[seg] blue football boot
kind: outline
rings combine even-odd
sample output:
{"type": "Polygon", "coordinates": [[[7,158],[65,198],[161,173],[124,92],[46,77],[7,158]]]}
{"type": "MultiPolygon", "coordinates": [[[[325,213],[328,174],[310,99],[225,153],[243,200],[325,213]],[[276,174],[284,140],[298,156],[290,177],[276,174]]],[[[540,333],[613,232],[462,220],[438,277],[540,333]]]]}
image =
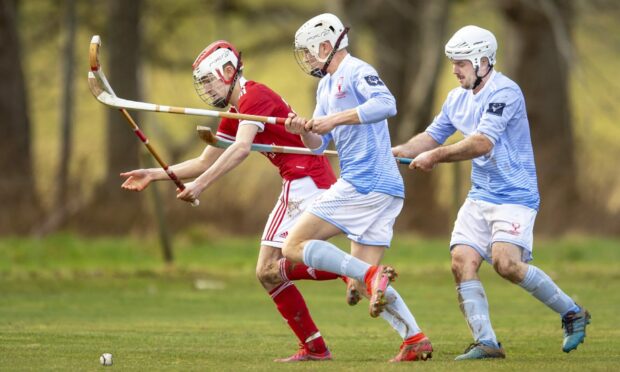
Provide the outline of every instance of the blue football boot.
{"type": "Polygon", "coordinates": [[[567,353],[577,348],[580,343],[583,343],[586,336],[586,327],[590,322],[591,317],[587,310],[580,308],[579,312],[576,313],[572,311],[568,312],[562,319],[562,327],[564,330],[564,336],[562,350],[567,353]]]}
{"type": "Polygon", "coordinates": [[[493,347],[477,342],[469,345],[465,350],[463,354],[456,357],[455,359],[456,361],[467,360],[488,359],[492,359],[496,358],[503,359],[505,358],[505,353],[500,342],[497,348],[493,347]]]}

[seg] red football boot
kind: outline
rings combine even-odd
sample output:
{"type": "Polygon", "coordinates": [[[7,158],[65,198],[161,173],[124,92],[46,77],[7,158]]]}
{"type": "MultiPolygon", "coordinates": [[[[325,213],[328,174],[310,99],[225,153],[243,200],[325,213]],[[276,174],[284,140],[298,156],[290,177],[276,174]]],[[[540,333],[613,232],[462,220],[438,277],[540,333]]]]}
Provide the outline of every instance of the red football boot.
{"type": "Polygon", "coordinates": [[[293,362],[318,361],[332,360],[331,351],[327,350],[323,353],[314,353],[310,351],[305,347],[301,345],[299,350],[293,355],[289,357],[285,358],[276,359],[273,361],[278,362],[286,363],[293,362]]]}
{"type": "Polygon", "coordinates": [[[385,292],[390,282],[394,281],[397,276],[397,274],[392,266],[377,265],[379,266],[371,266],[365,276],[365,282],[367,291],[370,296],[369,314],[373,317],[378,317],[379,315],[384,309],[387,304],[385,296],[385,292]]]}
{"type": "Polygon", "coordinates": [[[420,360],[425,361],[432,358],[433,349],[430,340],[421,333],[411,338],[412,340],[407,340],[401,345],[399,353],[394,358],[389,361],[391,362],[397,362],[416,361],[420,360]]]}

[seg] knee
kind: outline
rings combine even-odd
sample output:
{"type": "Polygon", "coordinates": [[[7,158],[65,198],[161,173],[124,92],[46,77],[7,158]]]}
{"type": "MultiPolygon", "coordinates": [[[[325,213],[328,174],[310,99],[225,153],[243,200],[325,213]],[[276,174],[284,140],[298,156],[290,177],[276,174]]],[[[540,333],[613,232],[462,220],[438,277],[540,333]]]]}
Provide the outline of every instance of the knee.
{"type": "Polygon", "coordinates": [[[509,257],[498,256],[493,258],[493,267],[496,272],[501,276],[506,279],[513,281],[517,280],[519,275],[521,262],[509,257]]]}
{"type": "Polygon", "coordinates": [[[453,254],[451,264],[451,270],[453,275],[457,282],[468,280],[475,276],[477,269],[479,265],[477,261],[473,258],[465,255],[453,254]]]}
{"type": "Polygon", "coordinates": [[[258,265],[256,268],[256,276],[258,280],[263,286],[268,287],[274,286],[280,284],[282,280],[280,273],[278,260],[273,262],[269,262],[262,265],[258,265]]]}

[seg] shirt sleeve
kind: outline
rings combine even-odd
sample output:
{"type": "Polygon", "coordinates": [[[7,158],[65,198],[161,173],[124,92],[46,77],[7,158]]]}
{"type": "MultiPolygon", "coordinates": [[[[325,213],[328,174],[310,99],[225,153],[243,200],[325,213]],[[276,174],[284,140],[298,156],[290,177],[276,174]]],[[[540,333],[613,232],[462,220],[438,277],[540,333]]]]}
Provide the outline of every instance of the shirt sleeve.
{"type": "Polygon", "coordinates": [[[322,135],[322,145],[315,149],[309,149],[315,154],[322,154],[327,148],[329,144],[333,137],[330,131],[329,133],[322,135]]]}
{"type": "Polygon", "coordinates": [[[443,105],[440,113],[436,116],[431,124],[427,127],[426,132],[428,134],[440,145],[444,143],[456,130],[449,117],[448,112],[448,99],[443,105]]]}
{"type": "Polygon", "coordinates": [[[354,80],[352,84],[359,95],[361,95],[366,101],[357,107],[357,113],[362,123],[372,123],[381,121],[397,114],[395,99],[385,84],[380,78],[375,69],[368,65],[365,65],[357,70],[353,75],[354,80]]]}
{"type": "MultiPolygon", "coordinates": [[[[243,114],[265,116],[272,116],[272,113],[276,111],[277,105],[268,97],[258,94],[253,94],[249,93],[244,95],[243,95],[239,101],[239,112],[243,114]]],[[[263,132],[265,124],[261,122],[250,120],[242,120],[238,125],[255,125],[259,128],[258,132],[263,132]]]]}
{"type": "Polygon", "coordinates": [[[523,102],[522,95],[515,90],[506,88],[498,91],[491,95],[487,101],[478,126],[477,131],[485,135],[495,144],[505,131],[508,123],[516,114],[522,106],[523,102]]]}
{"type": "Polygon", "coordinates": [[[216,136],[231,141],[235,141],[237,129],[237,121],[233,119],[223,118],[220,122],[218,126],[216,136]]]}

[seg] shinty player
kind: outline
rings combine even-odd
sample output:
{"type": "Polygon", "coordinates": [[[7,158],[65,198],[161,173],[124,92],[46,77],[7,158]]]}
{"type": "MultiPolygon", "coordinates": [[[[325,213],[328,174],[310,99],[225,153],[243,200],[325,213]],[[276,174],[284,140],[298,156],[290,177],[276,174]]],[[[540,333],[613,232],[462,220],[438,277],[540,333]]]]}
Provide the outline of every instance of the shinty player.
{"type": "Polygon", "coordinates": [[[487,298],[478,274],[482,261],[488,261],[500,276],[521,287],[561,317],[564,334],[562,350],[568,353],[584,341],[586,327],[590,321],[590,314],[559,288],[550,277],[540,269],[527,263],[532,259],[534,224],[540,202],[534,158],[524,97],[518,85],[495,69],[497,42],[494,35],[488,30],[472,25],[459,29],[445,45],[445,54],[451,61],[460,86],[450,92],[440,112],[426,130],[393,150],[395,156],[414,157],[409,168],[430,171],[439,163],[472,160],[472,188],[458,213],[450,243],[452,270],[457,286],[459,304],[475,340],[456,360],[505,358],[504,349],[498,341],[491,324],[487,298]],[[458,129],[466,138],[452,145],[441,146],[458,129]]]}
{"type": "MultiPolygon", "coordinates": [[[[305,208],[319,195],[337,180],[328,161],[324,156],[275,153],[265,153],[266,158],[278,168],[283,181],[281,194],[269,217],[262,236],[256,270],[257,278],[271,297],[277,308],[299,340],[300,349],[291,357],[274,360],[278,362],[296,362],[314,360],[330,360],[332,356],[310,314],[303,297],[292,281],[301,279],[316,280],[338,279],[338,275],[313,269],[301,264],[293,264],[282,257],[281,248],[289,230],[305,208]]],[[[196,91],[207,104],[219,108],[230,106],[229,111],[247,114],[277,117],[286,117],[292,110],[282,98],[266,86],[243,77],[241,56],[233,45],[226,41],[216,41],[203,50],[192,65],[196,91]]],[[[189,202],[195,199],[215,181],[241,163],[249,154],[252,143],[256,143],[303,147],[300,137],[287,132],[283,126],[245,120],[241,121],[225,118],[220,121],[216,136],[235,142],[225,150],[207,146],[201,155],[171,167],[178,177],[184,179],[198,177],[192,182],[186,183],[186,189],[178,192],[177,198],[189,202]]],[[[124,189],[138,191],[145,189],[151,181],[168,179],[163,169],[152,168],[132,171],[120,174],[127,180],[121,185],[124,189]]]]}
{"type": "Polygon", "coordinates": [[[391,243],[394,222],[403,207],[404,185],[391,150],[387,118],[396,114],[395,100],[372,66],[348,54],[348,30],[335,15],[327,13],[311,18],[299,28],[295,36],[295,55],[300,66],[304,72],[321,79],[317,91],[317,104],[311,120],[290,114],[286,124],[287,130],[300,135],[305,145],[317,153],[323,152],[332,139],[339,154],[341,174],[337,182],[308,208],[290,232],[283,249],[286,258],[322,270],[337,273],[355,280],[349,287],[351,291],[358,288],[370,298],[369,312],[372,317],[382,316],[403,340],[398,354],[390,362],[425,360],[432,357],[432,346],[402,298],[389,283],[395,276],[394,268],[380,264],[386,249],[391,243]],[[350,239],[350,255],[325,240],[343,233],[350,239]]]}

